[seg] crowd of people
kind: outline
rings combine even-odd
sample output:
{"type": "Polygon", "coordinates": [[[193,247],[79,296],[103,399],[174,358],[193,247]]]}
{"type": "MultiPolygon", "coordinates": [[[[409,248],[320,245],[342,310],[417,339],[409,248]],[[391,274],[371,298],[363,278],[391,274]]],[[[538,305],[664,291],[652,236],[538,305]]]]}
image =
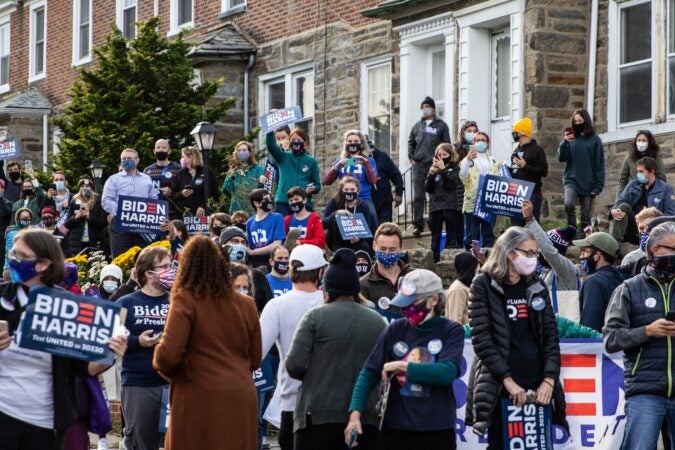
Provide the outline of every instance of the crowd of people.
{"type": "Polygon", "coordinates": [[[199,149],[183,147],[179,163],[170,160],[172,150],[164,138],[155,142],[155,162],[141,171],[138,151],[128,148],[121,151],[119,172],[108,178],[100,196],[88,177],[79,178],[73,193],[66,175],[58,170],[47,188],[12,160],[0,174],[0,222],[5,282],[0,285],[0,450],[89,448],[87,431],[99,434],[99,450],[106,450],[108,426],[91,426],[102,388],[98,376],[102,373],[107,396],[121,400],[122,446],[128,450],[264,449],[270,424],[277,428],[281,450],[346,449],[457,449],[454,381],[469,370],[465,423],[487,439],[487,449],[504,449],[502,403],[551,405],[552,423],[568,429],[558,329],[560,320],[573,320],[590,336],[604,336],[607,352],[624,351],[627,420],[622,448],[653,450],[661,432],[667,448],[675,448],[671,374],[671,339],[675,334],[675,311],[669,306],[675,280],[675,205],[656,141],[650,131],[638,131],[623,162],[620,191],[610,212],[608,233],[594,229],[593,200],[605,188],[604,149],[586,110],[573,111],[555,155],[565,166],[562,182],[567,225],[545,231],[540,223],[543,181],[549,175],[546,153],[536,140],[528,117],[513,124],[514,149],[510,161],[497,161],[490,152],[490,137],[473,121],[466,122],[452,145],[447,124],[436,116],[434,99],[426,97],[421,104],[421,120],[411,128],[408,150],[412,173],[414,236],[430,226],[433,257],[438,263],[444,248],[456,248],[454,280],[443,280],[433,271],[412,266],[404,249],[404,231],[392,221],[392,210],[402,202],[403,181],[399,168],[358,129],[345,132],[342,150],[321,179],[318,162],[311,154],[309,136],[301,129],[280,128],[265,135],[270,171],[258,163],[252,142],[237,142],[224,179],[205,166],[199,149]],[[63,258],[98,249],[117,257],[140,246],[129,272],[112,263],[100,268],[97,290],[88,293],[126,308],[125,334],[110,338],[108,345],[119,359],[113,366],[83,362],[20,347],[17,336],[32,287],[51,287],[83,294],[77,283],[77,268],[63,258]],[[495,216],[482,213],[478,196],[483,175],[499,175],[534,183],[534,193],[505,230],[495,231],[495,216]],[[157,234],[120,230],[117,211],[120,195],[169,201],[169,215],[157,234]],[[345,237],[339,219],[359,214],[371,237],[345,237]],[[185,216],[208,220],[208,233],[189,234],[185,216]],[[315,194],[335,183],[337,193],[315,213],[315,194]],[[465,337],[470,337],[475,357],[470,368],[461,368],[465,337]],[[273,375],[262,381],[276,388],[260,390],[254,378],[266,366],[273,375]],[[230,199],[226,212],[212,206],[220,190],[230,199]],[[165,437],[158,427],[169,397],[169,425],[165,437]],[[571,246],[580,248],[579,264],[566,256],[571,246]],[[620,254],[622,241],[639,246],[632,253],[620,254]]]}

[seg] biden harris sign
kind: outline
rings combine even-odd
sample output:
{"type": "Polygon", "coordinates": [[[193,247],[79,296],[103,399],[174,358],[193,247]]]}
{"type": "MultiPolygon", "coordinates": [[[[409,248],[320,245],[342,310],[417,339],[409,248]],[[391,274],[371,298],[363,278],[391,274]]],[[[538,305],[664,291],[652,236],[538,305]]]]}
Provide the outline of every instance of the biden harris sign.
{"type": "Polygon", "coordinates": [[[116,231],[120,232],[141,233],[160,233],[160,228],[165,221],[168,220],[168,201],[127,196],[119,196],[118,201],[117,214],[115,219],[116,227],[116,231]]]}
{"type": "Polygon", "coordinates": [[[90,297],[80,296],[64,290],[42,287],[31,290],[20,328],[20,334],[18,341],[20,347],[46,352],[54,355],[105,364],[112,364],[114,355],[107,345],[108,339],[113,336],[113,329],[120,324],[121,307],[114,303],[90,297]]]}
{"type": "Polygon", "coordinates": [[[492,175],[484,175],[482,183],[482,188],[479,199],[481,212],[504,216],[517,217],[522,218],[521,207],[526,200],[530,200],[534,191],[535,183],[515,179],[492,175]]]}

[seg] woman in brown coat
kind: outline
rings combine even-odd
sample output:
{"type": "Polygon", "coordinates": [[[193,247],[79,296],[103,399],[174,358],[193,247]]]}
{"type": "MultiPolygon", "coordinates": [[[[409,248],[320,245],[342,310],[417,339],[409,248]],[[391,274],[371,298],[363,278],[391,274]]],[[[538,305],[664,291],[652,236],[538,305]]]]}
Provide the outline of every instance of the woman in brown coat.
{"type": "Polygon", "coordinates": [[[256,307],[252,299],[234,291],[231,284],[229,265],[214,242],[205,236],[197,236],[190,239],[184,250],[176,281],[171,292],[170,307],[163,337],[155,349],[153,366],[171,380],[170,389],[171,416],[166,443],[166,450],[208,449],[213,450],[254,450],[257,446],[257,403],[252,374],[261,364],[261,335],[256,307]]]}

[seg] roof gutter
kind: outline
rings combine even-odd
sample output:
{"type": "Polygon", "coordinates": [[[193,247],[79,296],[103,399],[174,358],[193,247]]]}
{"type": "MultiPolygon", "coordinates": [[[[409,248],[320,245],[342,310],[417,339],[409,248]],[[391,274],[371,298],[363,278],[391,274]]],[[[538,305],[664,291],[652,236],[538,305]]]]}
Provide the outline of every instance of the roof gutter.
{"type": "Polygon", "coordinates": [[[244,70],[244,81],[243,104],[243,118],[244,122],[243,127],[244,131],[244,135],[248,135],[250,131],[249,120],[249,84],[250,72],[253,67],[255,63],[256,57],[255,53],[249,54],[248,62],[244,70]]]}

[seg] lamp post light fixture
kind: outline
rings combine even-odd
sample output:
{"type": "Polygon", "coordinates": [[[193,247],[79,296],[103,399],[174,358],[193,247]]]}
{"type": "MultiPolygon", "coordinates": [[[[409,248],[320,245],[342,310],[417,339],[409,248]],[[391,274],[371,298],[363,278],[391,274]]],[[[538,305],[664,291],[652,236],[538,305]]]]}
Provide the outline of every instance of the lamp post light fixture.
{"type": "Polygon", "coordinates": [[[94,159],[91,163],[87,168],[90,172],[95,184],[95,192],[100,193],[101,189],[101,182],[103,174],[103,171],[105,167],[98,159],[94,159]]]}
{"type": "Polygon", "coordinates": [[[190,133],[193,137],[198,148],[203,153],[204,169],[204,190],[206,206],[205,210],[208,210],[208,201],[210,197],[210,188],[209,171],[210,173],[209,158],[210,152],[213,148],[215,137],[217,130],[210,122],[199,122],[190,133]]]}

